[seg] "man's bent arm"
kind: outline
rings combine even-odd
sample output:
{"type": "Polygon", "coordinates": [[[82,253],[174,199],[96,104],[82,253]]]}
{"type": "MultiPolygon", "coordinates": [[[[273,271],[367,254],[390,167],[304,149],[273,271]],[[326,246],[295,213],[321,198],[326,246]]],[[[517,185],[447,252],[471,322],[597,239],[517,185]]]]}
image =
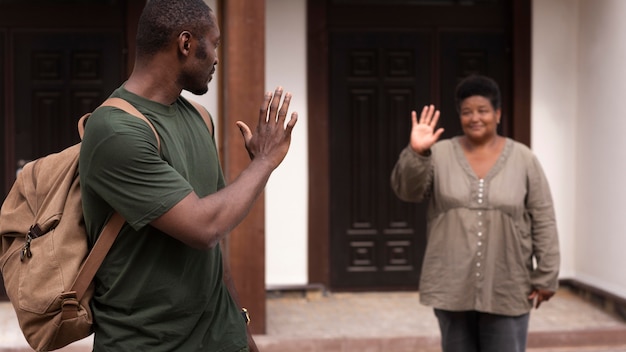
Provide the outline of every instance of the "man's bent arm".
{"type": "Polygon", "coordinates": [[[284,102],[279,107],[282,88],[278,87],[273,95],[268,92],[265,96],[259,116],[259,121],[254,136],[245,123],[241,122],[237,123],[243,135],[245,145],[252,159],[251,163],[237,178],[233,183],[217,192],[202,198],[192,192],[168,211],[153,221],[151,225],[192,247],[200,249],[208,249],[213,247],[244,219],[249,212],[254,202],[260,195],[266,185],[270,175],[273,171],[283,160],[289,148],[291,137],[291,133],[297,121],[297,113],[293,113],[285,127],[285,121],[291,97],[288,92],[285,96],[284,102]]]}
{"type": "Polygon", "coordinates": [[[252,206],[263,190],[273,169],[259,161],[253,160],[249,166],[239,176],[232,184],[213,194],[200,198],[193,192],[187,196],[168,211],[151,223],[155,227],[186,244],[192,247],[200,249],[208,249],[213,247],[244,219],[249,212],[252,206]]]}

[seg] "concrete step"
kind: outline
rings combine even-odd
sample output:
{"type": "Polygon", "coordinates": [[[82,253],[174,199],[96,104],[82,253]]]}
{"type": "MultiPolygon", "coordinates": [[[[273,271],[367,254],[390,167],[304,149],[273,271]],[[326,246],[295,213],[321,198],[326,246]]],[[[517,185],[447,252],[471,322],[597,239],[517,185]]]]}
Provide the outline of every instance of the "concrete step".
{"type": "MultiPolygon", "coordinates": [[[[439,336],[409,336],[387,337],[344,337],[294,338],[265,335],[258,335],[254,337],[261,352],[349,352],[353,351],[364,352],[440,352],[439,336]]],[[[528,352],[626,352],[626,328],[605,328],[575,331],[529,332],[528,352]]],[[[92,338],[90,337],[56,351],[63,352],[90,352],[92,338]]],[[[0,352],[33,352],[24,342],[11,345],[0,344],[0,352]]]]}
{"type": "MultiPolygon", "coordinates": [[[[291,352],[296,351],[317,352],[441,352],[439,336],[368,337],[296,338],[278,338],[265,335],[255,338],[259,349],[264,352],[291,352]]],[[[620,329],[605,329],[576,331],[530,332],[527,352],[626,352],[626,328],[620,329]]]]}

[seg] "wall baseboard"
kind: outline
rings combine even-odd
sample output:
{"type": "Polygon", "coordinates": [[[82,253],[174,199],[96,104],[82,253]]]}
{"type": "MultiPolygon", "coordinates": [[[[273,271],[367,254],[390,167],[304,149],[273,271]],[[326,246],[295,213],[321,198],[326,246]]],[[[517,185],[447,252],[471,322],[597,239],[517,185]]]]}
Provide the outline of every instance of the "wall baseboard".
{"type": "Polygon", "coordinates": [[[623,298],[606,291],[574,279],[561,279],[559,282],[562,287],[566,287],[585,300],[601,308],[607,312],[613,314],[626,321],[626,299],[623,298]]]}

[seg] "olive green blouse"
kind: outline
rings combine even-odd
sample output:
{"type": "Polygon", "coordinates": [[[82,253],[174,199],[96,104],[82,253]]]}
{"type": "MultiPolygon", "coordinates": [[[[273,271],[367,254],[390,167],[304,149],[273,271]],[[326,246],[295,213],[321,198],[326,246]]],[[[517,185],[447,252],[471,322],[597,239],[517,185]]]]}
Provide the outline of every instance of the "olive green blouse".
{"type": "Polygon", "coordinates": [[[557,287],[560,258],[556,223],[549,185],[538,160],[529,148],[508,138],[497,162],[482,180],[477,177],[466,159],[458,137],[437,142],[432,148],[431,156],[421,156],[407,146],[401,153],[391,175],[391,186],[400,199],[411,202],[428,201],[427,222],[427,243],[420,280],[420,300],[422,304],[436,308],[453,311],[473,310],[501,315],[516,316],[529,312],[533,304],[527,298],[533,288],[556,291],[557,287]]]}

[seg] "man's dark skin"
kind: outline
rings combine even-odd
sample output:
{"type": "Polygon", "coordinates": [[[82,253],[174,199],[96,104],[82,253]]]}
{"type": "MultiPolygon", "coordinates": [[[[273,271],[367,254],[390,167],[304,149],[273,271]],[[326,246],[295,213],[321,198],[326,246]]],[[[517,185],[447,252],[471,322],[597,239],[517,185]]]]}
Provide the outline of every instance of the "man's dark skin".
{"type": "MultiPolygon", "coordinates": [[[[202,198],[193,192],[151,223],[152,226],[194,248],[205,250],[212,248],[225,239],[228,233],[244,219],[253,204],[265,187],[270,175],[283,160],[290,146],[291,134],[297,120],[297,113],[292,113],[290,120],[286,122],[286,117],[291,98],[291,93],[285,93],[283,104],[279,104],[284,91],[279,86],[274,93],[266,92],[260,111],[257,128],[254,132],[242,121],[236,122],[243,136],[246,149],[253,160],[231,184],[217,192],[202,198]]],[[[197,35],[184,30],[164,49],[149,57],[138,55],[133,72],[124,86],[130,92],[165,105],[172,105],[184,89],[196,94],[203,94],[207,92],[209,83],[218,63],[216,51],[220,40],[220,32],[215,14],[211,13],[213,24],[205,34],[197,35]]],[[[224,259],[224,280],[236,303],[237,297],[228,268],[228,260],[224,259]]],[[[251,352],[258,350],[248,330],[248,341],[251,352]]]]}

